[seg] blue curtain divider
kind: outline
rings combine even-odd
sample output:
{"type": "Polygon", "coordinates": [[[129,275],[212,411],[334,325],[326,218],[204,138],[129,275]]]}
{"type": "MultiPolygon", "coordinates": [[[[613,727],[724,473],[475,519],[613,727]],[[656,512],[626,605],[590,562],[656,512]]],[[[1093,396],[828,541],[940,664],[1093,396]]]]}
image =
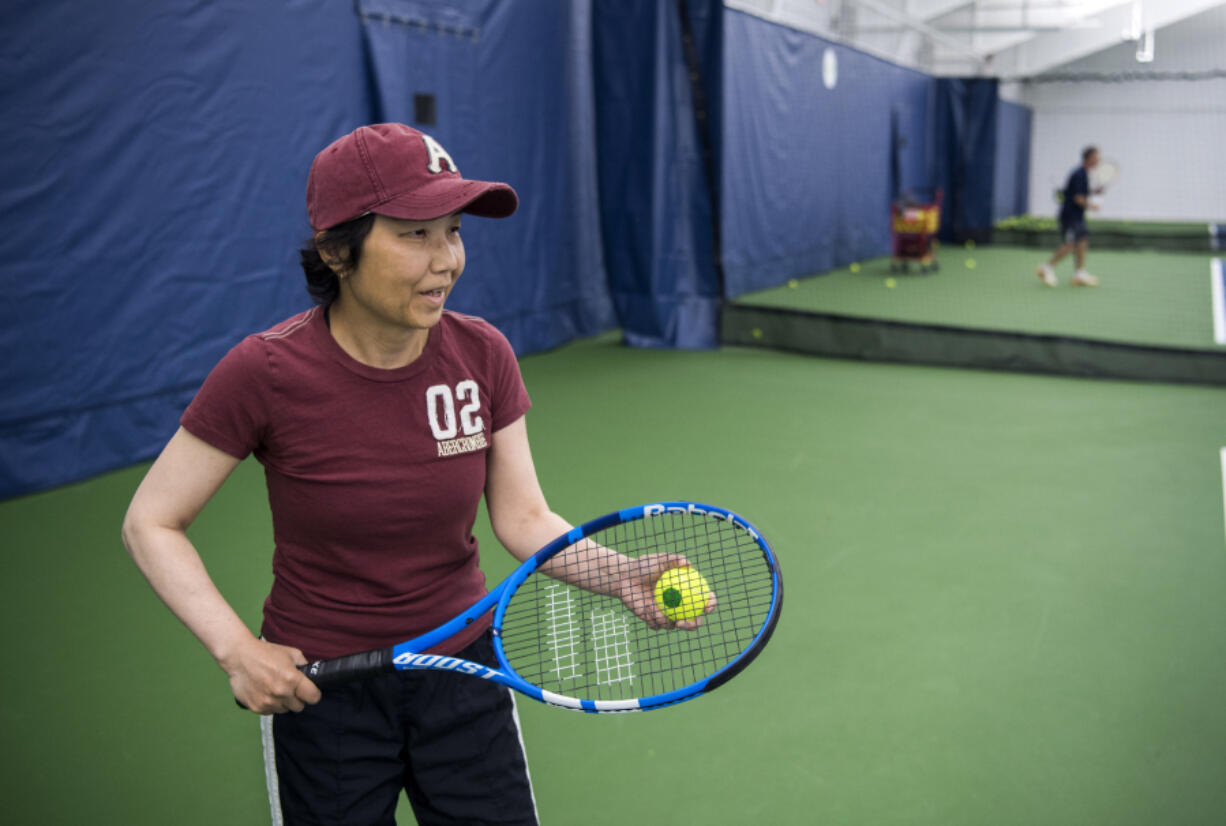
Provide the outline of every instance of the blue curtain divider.
{"type": "Polygon", "coordinates": [[[1029,108],[1009,101],[999,100],[997,116],[997,141],[995,161],[992,223],[1011,217],[1029,213],[1029,179],[1033,112],[1029,108]]]}
{"type": "Polygon", "coordinates": [[[434,136],[452,154],[466,177],[507,181],[518,190],[521,206],[512,218],[499,220],[468,219],[463,228],[470,262],[449,303],[452,308],[486,318],[505,334],[519,353],[540,351],[612,328],[617,324],[607,282],[599,216],[591,38],[591,6],[585,1],[544,8],[534,3],[473,0],[443,4],[421,0],[357,0],[379,118],[408,123],[434,136]],[[414,96],[430,94],[436,101],[434,125],[415,122],[414,96]]]}
{"type": "Polygon", "coordinates": [[[728,298],[888,252],[890,240],[890,204],[894,191],[931,190],[928,128],[932,78],[832,42],[731,9],[725,15],[721,222],[722,250],[728,298]],[[837,82],[829,89],[823,78],[823,62],[832,59],[837,63],[837,82]]]}
{"type": "MultiPolygon", "coordinates": [[[[114,0],[105,4],[22,4],[10,12],[0,50],[0,87],[11,126],[0,137],[3,284],[10,299],[0,309],[4,395],[0,399],[0,498],[29,493],[152,457],[174,431],[179,414],[211,367],[240,339],[309,306],[295,252],[309,234],[304,205],[306,170],[318,149],[362,123],[393,119],[414,123],[441,140],[467,176],[508,181],[521,195],[521,209],[512,219],[465,221],[469,261],[451,306],[489,318],[525,354],[620,325],[629,344],[654,347],[716,347],[719,308],[727,298],[888,250],[888,203],[899,191],[933,186],[950,140],[972,138],[971,162],[989,164],[997,131],[988,117],[931,133],[939,102],[933,78],[705,0],[583,0],[555,5],[523,0],[293,0],[281,5],[232,0],[114,0]],[[838,58],[839,83],[827,90],[820,71],[827,49],[838,58]]],[[[965,106],[995,113],[994,88],[983,88],[965,106]]],[[[991,189],[974,196],[992,209],[991,189]]],[[[1000,106],[1001,123],[1017,113],[1000,106]]]]}
{"type": "Polygon", "coordinates": [[[116,0],[102,4],[32,3],[9,8],[0,49],[0,89],[8,125],[0,136],[0,214],[7,231],[0,236],[0,264],[7,301],[0,308],[3,395],[0,399],[0,497],[9,497],[84,478],[152,456],[174,432],[179,413],[214,363],[245,333],[262,329],[309,305],[294,251],[308,233],[304,201],[306,170],[316,150],[368,111],[361,44],[352,7],[323,0],[298,0],[285,6],[224,0],[207,3],[116,0]]]}
{"type": "MultiPolygon", "coordinates": [[[[596,118],[599,147],[600,216],[610,288],[627,343],[637,346],[703,348],[716,346],[720,295],[712,233],[713,209],[695,115],[692,83],[682,50],[681,23],[677,4],[652,0],[596,0],[593,57],[598,94],[596,118]]],[[[718,17],[700,17],[704,41],[698,51],[710,55],[709,40],[718,37],[718,17]]]]}
{"type": "Polygon", "coordinates": [[[993,219],[997,140],[998,94],[998,81],[990,78],[965,79],[943,78],[936,80],[935,141],[939,149],[935,177],[945,191],[940,238],[959,242],[967,240],[985,241],[990,239],[993,219]]]}

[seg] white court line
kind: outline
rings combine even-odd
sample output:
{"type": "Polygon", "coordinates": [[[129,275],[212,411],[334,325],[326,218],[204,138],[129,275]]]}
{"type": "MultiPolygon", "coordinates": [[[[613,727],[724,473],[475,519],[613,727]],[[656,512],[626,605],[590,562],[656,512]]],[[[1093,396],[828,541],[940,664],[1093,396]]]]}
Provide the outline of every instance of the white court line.
{"type": "Polygon", "coordinates": [[[1211,261],[1211,289],[1214,331],[1214,342],[1219,345],[1226,345],[1226,296],[1224,296],[1222,259],[1214,257],[1211,261]]]}
{"type": "Polygon", "coordinates": [[[1223,503],[1224,525],[1224,530],[1226,530],[1226,446],[1220,449],[1221,468],[1223,491],[1223,503]]]}

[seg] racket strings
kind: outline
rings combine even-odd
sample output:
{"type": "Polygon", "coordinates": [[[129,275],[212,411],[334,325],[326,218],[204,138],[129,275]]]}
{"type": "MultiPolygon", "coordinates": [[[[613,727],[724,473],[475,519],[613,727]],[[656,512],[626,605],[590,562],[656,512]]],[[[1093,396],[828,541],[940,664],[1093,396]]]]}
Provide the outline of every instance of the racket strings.
{"type": "Polygon", "coordinates": [[[1113,161],[1104,159],[1100,161],[1096,168],[1090,172],[1091,186],[1104,187],[1113,183],[1119,175],[1119,165],[1113,161]]]}
{"type": "MultiPolygon", "coordinates": [[[[524,679],[552,692],[582,699],[622,700],[668,693],[707,678],[736,659],[753,643],[769,616],[774,593],[774,575],[767,556],[755,538],[738,525],[703,514],[675,512],[608,527],[555,557],[550,576],[538,571],[528,576],[509,600],[502,619],[501,644],[509,665],[524,679]],[[597,546],[618,552],[622,574],[632,569],[637,559],[654,554],[681,554],[715,592],[717,604],[696,630],[652,629],[618,599],[568,584],[563,580],[592,581],[582,566],[591,564],[587,553],[597,546]]],[[[598,579],[606,581],[610,570],[598,579]]]]}

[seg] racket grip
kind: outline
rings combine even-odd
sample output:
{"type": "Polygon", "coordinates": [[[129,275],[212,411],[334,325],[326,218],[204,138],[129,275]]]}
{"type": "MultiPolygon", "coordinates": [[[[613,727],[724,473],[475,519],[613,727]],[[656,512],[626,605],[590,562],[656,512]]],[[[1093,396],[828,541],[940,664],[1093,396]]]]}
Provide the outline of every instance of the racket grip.
{"type": "MultiPolygon", "coordinates": [[[[318,661],[296,667],[320,688],[324,688],[394,670],[392,649],[390,647],[328,660],[318,661]]],[[[248,707],[236,698],[235,703],[244,710],[248,707]]]]}
{"type": "Polygon", "coordinates": [[[392,649],[389,647],[345,656],[333,659],[318,661],[299,667],[302,672],[318,686],[323,688],[395,670],[392,649]]]}

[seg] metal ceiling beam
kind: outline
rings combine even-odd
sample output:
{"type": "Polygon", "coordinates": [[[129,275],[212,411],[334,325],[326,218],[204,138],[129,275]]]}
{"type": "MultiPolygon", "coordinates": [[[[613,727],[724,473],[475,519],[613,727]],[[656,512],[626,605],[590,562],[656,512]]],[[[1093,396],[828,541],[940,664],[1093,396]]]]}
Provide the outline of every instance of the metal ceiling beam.
{"type": "MultiPolygon", "coordinates": [[[[1040,34],[1032,38],[994,50],[991,57],[991,75],[1018,78],[1034,76],[1119,44],[1127,38],[1123,35],[1133,29],[1133,2],[1126,2],[1102,10],[1088,19],[1097,23],[1097,27],[1069,29],[1040,34]]],[[[1222,0],[1149,0],[1143,4],[1144,13],[1143,28],[1151,31],[1162,28],[1202,12],[1222,5],[1222,0]]]]}
{"type": "MultiPolygon", "coordinates": [[[[1062,31],[1100,28],[1100,25],[1088,24],[1071,26],[1050,24],[1026,25],[999,25],[987,24],[974,26],[968,25],[940,26],[940,31],[947,34],[974,34],[978,35],[1001,34],[1014,34],[1019,33],[1028,35],[1062,31]]],[[[906,25],[867,25],[857,27],[857,33],[881,34],[895,34],[910,30],[906,25]]]]}
{"type": "MultiPolygon", "coordinates": [[[[974,49],[967,43],[909,14],[905,11],[882,0],[844,0],[844,5],[854,5],[911,30],[925,35],[936,44],[965,58],[969,58],[978,63],[984,61],[984,55],[974,49]]],[[[971,4],[959,1],[958,6],[967,6],[971,4]]]]}
{"type": "Polygon", "coordinates": [[[913,19],[921,22],[928,23],[952,13],[975,5],[974,0],[904,0],[901,11],[913,19]]]}
{"type": "MultiPolygon", "coordinates": [[[[1038,75],[1122,42],[1127,32],[1139,41],[1138,53],[1152,53],[1154,31],[1206,10],[1226,4],[1226,0],[826,0],[820,4],[807,0],[724,0],[728,6],[848,44],[890,60],[942,75],[982,75],[1018,79],[1038,75]],[[1134,24],[1133,11],[1139,1],[1143,5],[1144,19],[1139,27],[1134,24]]],[[[1159,32],[1157,50],[1162,51],[1159,32]]]]}

